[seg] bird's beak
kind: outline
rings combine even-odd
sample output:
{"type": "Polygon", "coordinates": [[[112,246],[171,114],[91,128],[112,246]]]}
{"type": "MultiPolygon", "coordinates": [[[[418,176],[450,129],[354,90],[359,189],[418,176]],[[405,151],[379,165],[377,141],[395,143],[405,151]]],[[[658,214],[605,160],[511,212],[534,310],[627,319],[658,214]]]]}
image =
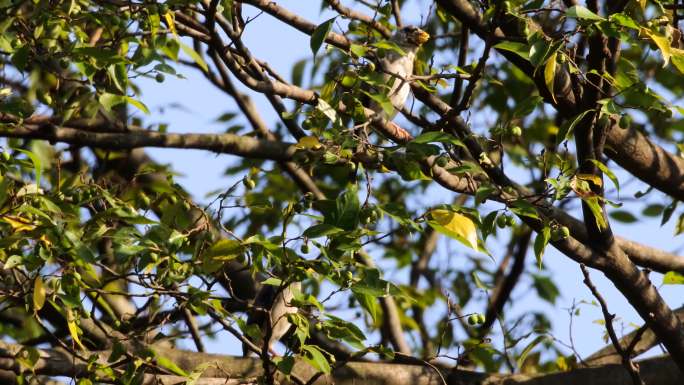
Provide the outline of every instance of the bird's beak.
{"type": "Polygon", "coordinates": [[[412,37],[415,42],[418,46],[420,46],[427,42],[429,40],[430,36],[428,33],[420,29],[418,29],[413,35],[412,37]]]}

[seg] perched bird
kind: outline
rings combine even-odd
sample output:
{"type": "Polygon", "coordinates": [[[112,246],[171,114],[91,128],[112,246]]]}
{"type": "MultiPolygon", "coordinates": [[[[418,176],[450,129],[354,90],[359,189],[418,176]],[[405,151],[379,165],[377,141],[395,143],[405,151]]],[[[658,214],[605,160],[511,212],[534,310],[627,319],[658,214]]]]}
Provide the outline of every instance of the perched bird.
{"type": "MultiPolygon", "coordinates": [[[[301,282],[294,282],[280,290],[280,287],[269,285],[263,285],[256,297],[254,301],[254,308],[249,313],[247,325],[255,324],[261,329],[262,336],[266,336],[270,324],[271,335],[268,344],[269,351],[272,351],[273,345],[283,337],[289,330],[292,325],[287,318],[288,314],[295,314],[299,309],[291,304],[295,291],[301,291],[301,282]]],[[[243,343],[243,356],[247,356],[249,352],[247,345],[243,343]]],[[[263,346],[263,341],[252,341],[260,348],[263,346]]]]}
{"type": "MultiPolygon", "coordinates": [[[[396,44],[403,52],[398,52],[394,50],[388,50],[385,56],[379,60],[380,69],[384,74],[384,78],[389,86],[388,97],[395,110],[393,114],[389,115],[376,103],[372,103],[369,108],[382,117],[390,121],[394,118],[397,110],[404,106],[410,92],[410,78],[413,73],[414,63],[418,49],[429,40],[430,35],[426,32],[419,28],[414,26],[406,26],[396,31],[390,39],[390,41],[396,44]]],[[[397,125],[391,122],[390,125],[399,130],[405,135],[410,135],[397,125]]]]}

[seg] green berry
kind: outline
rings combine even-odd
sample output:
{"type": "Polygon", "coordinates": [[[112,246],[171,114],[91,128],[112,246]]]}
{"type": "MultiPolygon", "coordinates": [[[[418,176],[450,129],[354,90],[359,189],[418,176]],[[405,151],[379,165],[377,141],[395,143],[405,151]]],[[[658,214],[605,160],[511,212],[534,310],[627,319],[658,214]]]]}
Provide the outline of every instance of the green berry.
{"type": "Polygon", "coordinates": [[[247,190],[251,190],[255,188],[256,184],[254,180],[249,177],[245,177],[242,181],[243,184],[247,190]]]}
{"type": "Polygon", "coordinates": [[[305,243],[300,246],[300,252],[304,254],[308,254],[310,250],[309,247],[308,243],[305,243]]]}
{"type": "Polygon", "coordinates": [[[448,158],[445,156],[439,156],[436,160],[436,164],[440,167],[446,167],[448,163],[448,158]]]}
{"type": "Polygon", "coordinates": [[[6,151],[3,151],[2,154],[2,159],[5,161],[9,161],[11,157],[10,153],[6,151]]]}
{"type": "Polygon", "coordinates": [[[569,228],[565,226],[560,226],[562,227],[555,228],[552,232],[551,236],[553,241],[558,241],[569,237],[570,236],[570,232],[569,228]]]}
{"type": "Polygon", "coordinates": [[[158,73],[155,75],[155,79],[158,83],[162,83],[165,79],[165,78],[164,74],[160,73],[158,73]]]}
{"type": "Polygon", "coordinates": [[[469,316],[468,316],[467,320],[468,324],[472,326],[472,325],[476,325],[478,323],[478,319],[477,314],[473,314],[469,316]]]}
{"type": "Polygon", "coordinates": [[[477,323],[480,324],[484,324],[486,320],[484,314],[477,314],[477,323]]]}
{"type": "Polygon", "coordinates": [[[315,329],[319,331],[323,329],[323,327],[321,323],[316,323],[314,326],[315,329]]]}
{"type": "Polygon", "coordinates": [[[499,228],[505,228],[507,224],[508,220],[506,215],[501,215],[497,217],[496,223],[499,228]]]}
{"type": "Polygon", "coordinates": [[[515,126],[511,127],[511,135],[514,136],[521,136],[522,134],[522,130],[520,126],[515,126]]]}

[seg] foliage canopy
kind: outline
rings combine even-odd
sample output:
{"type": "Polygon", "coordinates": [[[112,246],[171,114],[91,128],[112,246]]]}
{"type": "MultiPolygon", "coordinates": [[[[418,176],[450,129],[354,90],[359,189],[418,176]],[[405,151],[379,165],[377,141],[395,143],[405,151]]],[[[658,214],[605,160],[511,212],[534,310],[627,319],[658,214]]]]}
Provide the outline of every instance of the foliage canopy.
{"type": "Polygon", "coordinates": [[[684,370],[684,327],[649,279],[648,272],[663,273],[663,284],[684,284],[684,257],[612,233],[616,221],[646,227],[653,216],[677,222],[676,233],[684,232],[684,217],[676,209],[684,194],[682,149],[684,64],[679,1],[484,1],[438,0],[431,4],[400,1],[322,1],[320,6],[335,15],[313,23],[270,0],[66,1],[0,1],[0,136],[4,138],[0,174],[0,377],[16,384],[72,376],[81,384],[224,383],[226,377],[248,383],[288,380],[302,385],[331,376],[340,382],[358,379],[339,368],[352,367],[359,373],[380,373],[366,358],[394,362],[396,370],[382,379],[394,384],[417,363],[438,382],[506,381],[494,373],[517,372],[545,381],[545,374],[623,362],[618,369],[635,383],[675,383],[684,370]],[[533,294],[554,306],[560,291],[545,268],[545,250],[552,246],[581,266],[587,289],[603,312],[611,348],[583,360],[572,343],[552,334],[549,313],[509,313],[512,293],[532,288],[533,294]],[[170,133],[147,106],[140,79],[182,78],[197,71],[235,107],[217,112],[224,133],[170,133]],[[225,186],[204,203],[196,202],[176,180],[172,167],[155,163],[143,150],[147,147],[198,149],[236,156],[227,169],[225,186]],[[390,37],[417,6],[427,11],[421,27],[433,37],[418,53],[410,83],[414,98],[405,107],[393,106],[387,93],[393,76],[377,66],[382,56],[403,51],[390,37]],[[282,75],[264,58],[255,57],[242,35],[255,34],[270,39],[257,20],[268,16],[309,36],[311,54],[282,75]],[[265,285],[281,291],[294,282],[304,283],[289,304],[300,310],[287,316],[293,327],[282,356],[272,355],[263,335],[271,331],[246,322],[245,313],[265,311],[252,301],[265,285]],[[643,318],[645,326],[619,342],[610,308],[592,282],[586,266],[602,272],[643,318]],[[212,338],[246,344],[258,358],[251,361],[202,354],[212,338]],[[661,343],[669,355],[642,374],[630,359],[661,343]],[[267,123],[252,98],[264,96],[279,118],[267,123]],[[463,377],[453,368],[480,370],[476,377],[463,377]],[[179,349],[192,340],[195,352],[179,349]],[[371,99],[385,114],[370,110],[371,99]],[[400,112],[394,123],[383,118],[400,112]]]}

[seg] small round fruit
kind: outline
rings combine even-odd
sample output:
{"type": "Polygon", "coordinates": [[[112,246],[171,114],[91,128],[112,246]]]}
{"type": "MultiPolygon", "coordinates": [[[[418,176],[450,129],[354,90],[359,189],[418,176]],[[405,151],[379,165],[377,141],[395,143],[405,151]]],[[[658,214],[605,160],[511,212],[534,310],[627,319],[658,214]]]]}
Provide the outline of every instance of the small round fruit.
{"type": "Polygon", "coordinates": [[[323,327],[321,323],[316,323],[314,326],[315,330],[319,331],[323,329],[323,327]]]}
{"type": "Polygon", "coordinates": [[[243,184],[247,190],[251,190],[255,188],[256,184],[254,180],[248,177],[244,177],[242,181],[243,184]]]}
{"type": "Polygon", "coordinates": [[[469,325],[475,325],[478,323],[478,319],[477,314],[473,314],[469,316],[468,315],[467,321],[469,325]]]}
{"type": "Polygon", "coordinates": [[[158,83],[162,83],[165,79],[165,78],[164,74],[160,73],[158,73],[155,75],[155,79],[158,83]]]}
{"type": "Polygon", "coordinates": [[[308,243],[305,243],[300,246],[300,252],[304,254],[308,254],[310,250],[309,247],[308,243]]]}
{"type": "Polygon", "coordinates": [[[446,167],[448,163],[448,160],[446,156],[439,156],[436,160],[436,164],[440,167],[446,167]]]}
{"type": "Polygon", "coordinates": [[[484,324],[486,320],[485,315],[483,314],[477,314],[477,318],[478,324],[484,324]]]}
{"type": "Polygon", "coordinates": [[[9,152],[5,151],[3,151],[2,154],[2,159],[5,161],[9,161],[11,158],[11,156],[9,152]]]}
{"type": "Polygon", "coordinates": [[[511,129],[511,135],[514,136],[521,136],[522,134],[522,130],[520,126],[513,126],[511,129]]]}
{"type": "Polygon", "coordinates": [[[496,223],[499,228],[505,228],[508,222],[508,216],[504,215],[497,216],[496,223]]]}

